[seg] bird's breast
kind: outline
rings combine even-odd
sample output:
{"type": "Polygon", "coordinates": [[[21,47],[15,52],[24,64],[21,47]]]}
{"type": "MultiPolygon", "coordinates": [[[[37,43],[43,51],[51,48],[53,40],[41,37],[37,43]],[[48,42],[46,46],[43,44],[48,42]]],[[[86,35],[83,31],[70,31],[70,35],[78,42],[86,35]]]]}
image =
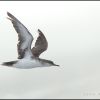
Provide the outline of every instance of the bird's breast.
{"type": "Polygon", "coordinates": [[[27,69],[31,68],[40,67],[44,66],[37,60],[33,59],[23,59],[19,60],[16,64],[12,65],[17,68],[27,69]]]}

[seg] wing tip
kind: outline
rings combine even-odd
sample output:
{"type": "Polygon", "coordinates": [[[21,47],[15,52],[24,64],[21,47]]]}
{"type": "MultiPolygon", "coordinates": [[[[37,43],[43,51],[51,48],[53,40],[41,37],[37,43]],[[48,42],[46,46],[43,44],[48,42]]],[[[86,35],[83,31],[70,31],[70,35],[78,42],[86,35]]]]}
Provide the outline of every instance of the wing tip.
{"type": "Polygon", "coordinates": [[[10,17],[12,16],[11,13],[10,14],[7,10],[7,15],[10,16],[6,18],[12,21],[12,19],[10,17]]]}
{"type": "Polygon", "coordinates": [[[7,14],[8,16],[11,15],[7,10],[7,14]]]}
{"type": "Polygon", "coordinates": [[[7,14],[10,18],[15,19],[16,19],[11,13],[7,11],[7,14]]]}
{"type": "Polygon", "coordinates": [[[39,28],[38,30],[39,34],[41,31],[39,28]]]}
{"type": "Polygon", "coordinates": [[[42,31],[39,29],[38,30],[39,35],[43,35],[42,31]]]}

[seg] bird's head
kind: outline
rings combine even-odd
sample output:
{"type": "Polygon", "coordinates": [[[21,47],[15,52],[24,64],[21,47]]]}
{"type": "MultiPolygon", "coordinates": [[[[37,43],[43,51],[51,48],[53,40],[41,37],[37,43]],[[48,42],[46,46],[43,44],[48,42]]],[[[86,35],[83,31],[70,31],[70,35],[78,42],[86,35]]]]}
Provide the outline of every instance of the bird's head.
{"type": "Polygon", "coordinates": [[[47,62],[51,65],[49,66],[60,66],[56,64],[52,61],[49,61],[47,62]]]}

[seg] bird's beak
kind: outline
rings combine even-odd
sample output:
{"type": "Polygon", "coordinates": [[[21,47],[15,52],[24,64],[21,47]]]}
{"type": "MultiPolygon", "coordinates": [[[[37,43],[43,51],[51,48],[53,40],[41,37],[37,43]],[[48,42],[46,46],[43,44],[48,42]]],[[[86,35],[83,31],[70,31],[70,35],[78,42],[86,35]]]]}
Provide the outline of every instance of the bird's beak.
{"type": "Polygon", "coordinates": [[[58,66],[59,68],[60,65],[53,64],[55,65],[53,66],[58,66]]]}

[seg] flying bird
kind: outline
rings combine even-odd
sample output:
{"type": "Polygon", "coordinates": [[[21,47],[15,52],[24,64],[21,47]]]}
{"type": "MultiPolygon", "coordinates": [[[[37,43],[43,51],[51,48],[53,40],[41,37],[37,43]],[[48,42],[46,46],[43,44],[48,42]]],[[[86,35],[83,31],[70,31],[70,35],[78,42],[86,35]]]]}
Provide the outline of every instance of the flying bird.
{"type": "Polygon", "coordinates": [[[43,32],[39,29],[38,28],[39,37],[38,35],[37,39],[35,43],[35,45],[32,49],[31,46],[32,42],[34,38],[33,37],[29,31],[16,17],[11,14],[12,13],[7,12],[8,18],[12,23],[14,28],[18,35],[18,42],[17,47],[18,55],[18,59],[14,61],[6,62],[2,63],[2,65],[7,66],[18,68],[24,69],[28,69],[38,67],[43,67],[56,66],[60,66],[56,64],[52,61],[39,58],[40,54],[47,50],[48,44],[48,43],[45,36],[44,36],[43,32]]]}

